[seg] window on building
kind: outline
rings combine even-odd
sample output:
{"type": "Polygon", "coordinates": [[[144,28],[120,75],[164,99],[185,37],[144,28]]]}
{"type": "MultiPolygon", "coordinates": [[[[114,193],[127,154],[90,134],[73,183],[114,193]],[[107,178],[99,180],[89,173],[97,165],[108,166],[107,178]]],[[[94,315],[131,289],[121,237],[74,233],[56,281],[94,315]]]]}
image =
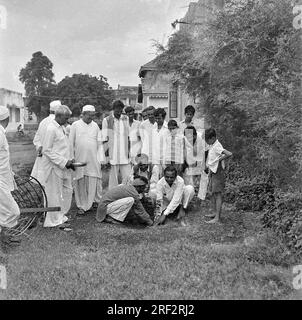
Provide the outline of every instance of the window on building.
{"type": "Polygon", "coordinates": [[[169,96],[170,94],[169,101],[169,107],[170,113],[169,111],[170,118],[177,118],[177,91],[170,91],[169,96]]]}
{"type": "Polygon", "coordinates": [[[20,122],[20,110],[21,109],[17,108],[15,110],[15,122],[20,122]]]}

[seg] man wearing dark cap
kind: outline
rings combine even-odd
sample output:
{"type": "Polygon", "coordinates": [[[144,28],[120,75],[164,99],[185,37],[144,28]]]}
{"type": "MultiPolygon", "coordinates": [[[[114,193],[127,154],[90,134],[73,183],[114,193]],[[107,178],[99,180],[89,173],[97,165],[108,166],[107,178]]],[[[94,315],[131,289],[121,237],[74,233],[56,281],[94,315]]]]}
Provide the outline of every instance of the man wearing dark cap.
{"type": "Polygon", "coordinates": [[[102,198],[97,210],[96,218],[98,222],[103,222],[103,221],[116,224],[122,223],[126,220],[132,220],[134,219],[141,224],[152,226],[153,222],[149,215],[144,208],[140,200],[140,195],[144,192],[147,185],[148,181],[145,177],[139,176],[134,179],[131,185],[120,185],[113,188],[108,191],[102,198]]]}

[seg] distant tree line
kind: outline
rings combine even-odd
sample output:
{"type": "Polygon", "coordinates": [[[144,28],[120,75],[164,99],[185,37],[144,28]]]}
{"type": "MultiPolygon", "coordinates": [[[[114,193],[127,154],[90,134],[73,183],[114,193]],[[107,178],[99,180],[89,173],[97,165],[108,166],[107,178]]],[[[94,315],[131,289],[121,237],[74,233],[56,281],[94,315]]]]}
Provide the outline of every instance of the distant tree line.
{"type": "Polygon", "coordinates": [[[53,70],[53,64],[48,57],[41,52],[37,52],[32,55],[31,60],[27,63],[25,67],[21,69],[19,76],[20,81],[24,84],[27,98],[27,104],[30,111],[34,112],[39,120],[40,120],[48,115],[49,104],[52,100],[59,99],[65,104],[69,106],[75,116],[78,116],[81,112],[81,108],[86,104],[93,104],[98,112],[109,111],[113,98],[113,94],[109,86],[107,78],[101,75],[97,77],[87,74],[75,74],[71,76],[67,76],[58,83],[55,83],[53,70]]]}

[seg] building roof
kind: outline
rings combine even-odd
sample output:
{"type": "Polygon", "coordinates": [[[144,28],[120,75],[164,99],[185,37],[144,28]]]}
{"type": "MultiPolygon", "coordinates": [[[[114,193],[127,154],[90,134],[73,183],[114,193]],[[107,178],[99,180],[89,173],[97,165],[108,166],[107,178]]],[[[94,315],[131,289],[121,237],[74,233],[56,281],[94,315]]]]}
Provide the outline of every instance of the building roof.
{"type": "Polygon", "coordinates": [[[139,76],[140,78],[144,77],[145,73],[148,71],[154,71],[158,70],[158,68],[156,64],[156,59],[158,58],[155,58],[144,65],[142,66],[141,67],[139,71],[139,76]]]}
{"type": "Polygon", "coordinates": [[[23,94],[20,92],[19,92],[12,90],[4,88],[0,88],[0,91],[10,93],[21,95],[23,94]]]}

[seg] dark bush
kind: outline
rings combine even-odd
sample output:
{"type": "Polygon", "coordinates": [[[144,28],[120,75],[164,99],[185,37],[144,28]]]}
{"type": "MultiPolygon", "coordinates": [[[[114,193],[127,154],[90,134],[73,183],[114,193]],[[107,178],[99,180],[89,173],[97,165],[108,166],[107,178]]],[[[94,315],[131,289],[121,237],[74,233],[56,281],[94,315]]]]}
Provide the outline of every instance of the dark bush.
{"type": "Polygon", "coordinates": [[[275,202],[271,204],[271,206],[265,210],[262,217],[262,221],[265,227],[271,228],[284,240],[286,244],[292,251],[297,253],[302,257],[302,197],[301,193],[297,192],[289,192],[285,193],[280,191],[275,193],[275,202]]]}

